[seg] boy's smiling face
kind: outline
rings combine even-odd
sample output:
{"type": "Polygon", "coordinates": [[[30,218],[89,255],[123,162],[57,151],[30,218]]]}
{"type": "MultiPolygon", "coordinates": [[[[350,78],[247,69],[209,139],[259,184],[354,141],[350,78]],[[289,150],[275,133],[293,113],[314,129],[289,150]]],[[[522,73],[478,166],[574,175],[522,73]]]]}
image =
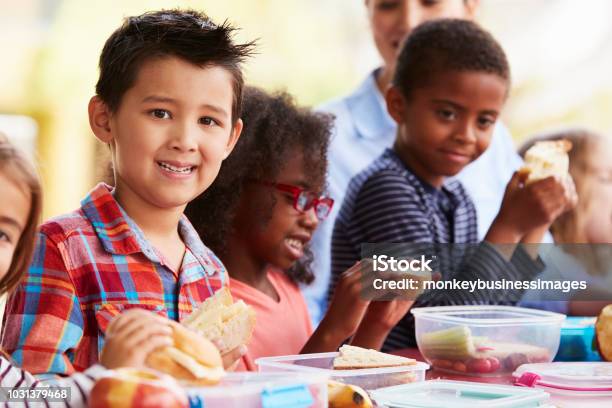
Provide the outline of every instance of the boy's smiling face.
{"type": "Polygon", "coordinates": [[[461,72],[451,71],[432,75],[428,85],[411,90],[406,101],[397,88],[393,87],[386,93],[388,111],[398,124],[398,133],[395,144],[395,151],[417,176],[435,187],[441,186],[445,177],[456,175],[468,164],[480,156],[489,145],[496,121],[504,105],[508,89],[508,82],[497,75],[484,72],[467,71],[461,72]]]}
{"type": "Polygon", "coordinates": [[[241,131],[242,123],[239,119],[234,124],[231,117],[233,96],[232,77],[228,71],[218,66],[199,67],[176,57],[166,57],[143,62],[133,86],[126,91],[116,112],[110,113],[104,104],[95,96],[90,103],[90,121],[97,138],[110,145],[114,164],[117,193],[122,199],[159,208],[171,208],[182,207],[210,186],[217,175],[222,161],[231,151],[241,131]]]}

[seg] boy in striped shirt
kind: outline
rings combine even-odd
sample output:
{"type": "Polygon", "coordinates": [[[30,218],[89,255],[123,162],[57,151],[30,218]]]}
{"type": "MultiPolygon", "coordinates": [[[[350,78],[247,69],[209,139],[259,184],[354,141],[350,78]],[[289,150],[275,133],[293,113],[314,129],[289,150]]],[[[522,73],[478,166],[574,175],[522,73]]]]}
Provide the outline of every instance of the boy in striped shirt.
{"type": "Polygon", "coordinates": [[[98,362],[108,324],[113,317],[130,309],[145,309],[175,320],[183,319],[201,302],[213,294],[211,280],[227,281],[226,271],[216,256],[204,245],[183,213],[186,204],[205,190],[213,181],[223,160],[229,155],[241,132],[240,112],[243,82],[240,64],[251,52],[252,44],[235,44],[232,40],[232,28],[226,24],[216,25],[203,14],[192,10],[163,10],[128,18],[107,40],[100,57],[100,76],[88,109],[91,128],[98,139],[109,146],[113,162],[115,187],[100,183],[86,196],[78,210],[52,219],[42,224],[29,273],[7,302],[2,346],[21,367],[39,376],[66,375],[83,370],[98,362]]]}
{"type": "MultiPolygon", "coordinates": [[[[510,69],[502,48],[490,34],[468,21],[447,19],[428,22],[416,28],[408,38],[400,53],[392,85],[386,94],[387,109],[398,125],[394,147],[386,151],[363,171],[352,179],[334,228],[332,251],[332,271],[335,282],[340,274],[362,257],[361,246],[367,243],[408,243],[420,248],[446,251],[439,256],[439,270],[442,279],[471,280],[530,280],[542,267],[534,254],[514,245],[521,243],[539,243],[553,220],[576,203],[572,179],[560,181],[552,177],[526,186],[516,172],[507,186],[500,212],[490,228],[482,244],[470,246],[457,244],[478,244],[476,211],[473,203],[459,181],[449,179],[482,154],[488,147],[495,124],[506,101],[510,86],[510,69]],[[437,244],[456,244],[453,248],[437,244]],[[489,244],[509,244],[502,247],[489,244]]],[[[443,305],[474,303],[512,303],[520,297],[511,291],[473,292],[456,290],[444,292],[428,291],[417,298],[414,306],[443,305]]],[[[385,350],[415,346],[413,319],[408,313],[391,332],[385,343],[385,350]]]]}

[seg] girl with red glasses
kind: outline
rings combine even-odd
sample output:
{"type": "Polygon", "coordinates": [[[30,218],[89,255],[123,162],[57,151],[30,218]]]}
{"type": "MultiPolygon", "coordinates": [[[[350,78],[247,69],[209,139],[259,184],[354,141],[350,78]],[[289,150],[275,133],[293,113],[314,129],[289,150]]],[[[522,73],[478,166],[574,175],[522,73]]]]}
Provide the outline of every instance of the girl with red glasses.
{"type": "Polygon", "coordinates": [[[223,163],[219,175],[211,187],[187,206],[186,213],[203,240],[222,260],[230,276],[230,289],[234,298],[243,300],[256,309],[256,324],[254,334],[239,369],[256,370],[254,360],[260,357],[315,352],[335,351],[347,338],[354,344],[366,347],[379,348],[390,330],[409,309],[411,301],[371,302],[362,298],[360,264],[355,265],[343,274],[324,318],[317,328],[313,329],[304,298],[298,285],[308,285],[316,278],[316,271],[311,270],[313,258],[309,243],[318,225],[325,220],[334,204],[333,199],[324,193],[331,120],[329,116],[297,107],[289,95],[282,93],[271,95],[254,88],[247,88],[244,94],[242,119],[244,123],[242,135],[233,152],[223,163]]]}

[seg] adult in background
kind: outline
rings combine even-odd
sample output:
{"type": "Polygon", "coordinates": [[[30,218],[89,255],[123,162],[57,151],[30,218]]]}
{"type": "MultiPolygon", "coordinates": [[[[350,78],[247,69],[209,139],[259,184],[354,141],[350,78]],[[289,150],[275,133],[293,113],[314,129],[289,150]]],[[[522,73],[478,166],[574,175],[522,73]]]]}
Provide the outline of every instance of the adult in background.
{"type": "MultiPolygon", "coordinates": [[[[343,201],[349,181],[393,143],[397,126],[385,108],[384,94],[394,74],[396,58],[401,43],[414,28],[425,21],[440,18],[459,18],[473,20],[479,5],[479,0],[364,0],[371,28],[373,40],[382,59],[382,65],[369,74],[357,89],[348,96],[323,104],[319,109],[334,114],[336,118],[334,132],[329,152],[329,194],[337,202],[328,218],[314,234],[312,245],[315,260],[314,268],[316,275],[315,283],[303,290],[314,325],[319,322],[326,307],[331,265],[331,244],[334,222],[343,201]]],[[[457,177],[467,190],[476,206],[478,221],[478,236],[482,239],[499,210],[505,187],[515,170],[521,166],[522,161],[516,153],[511,137],[506,127],[498,121],[489,149],[478,159],[461,171],[457,177]]]]}

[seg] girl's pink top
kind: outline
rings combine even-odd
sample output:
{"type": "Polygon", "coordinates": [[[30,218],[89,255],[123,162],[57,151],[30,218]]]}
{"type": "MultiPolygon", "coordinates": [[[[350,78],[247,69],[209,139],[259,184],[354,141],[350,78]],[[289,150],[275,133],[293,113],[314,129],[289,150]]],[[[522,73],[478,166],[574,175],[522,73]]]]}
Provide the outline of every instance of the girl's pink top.
{"type": "Polygon", "coordinates": [[[268,272],[268,277],[280,298],[278,302],[274,299],[249,285],[230,277],[229,287],[234,300],[242,299],[246,303],[254,308],[256,315],[256,322],[253,335],[248,345],[248,352],[242,359],[235,371],[257,371],[255,360],[261,357],[299,354],[301,350],[313,332],[312,325],[304,298],[297,285],[292,282],[282,271],[271,269],[268,272]]]}

